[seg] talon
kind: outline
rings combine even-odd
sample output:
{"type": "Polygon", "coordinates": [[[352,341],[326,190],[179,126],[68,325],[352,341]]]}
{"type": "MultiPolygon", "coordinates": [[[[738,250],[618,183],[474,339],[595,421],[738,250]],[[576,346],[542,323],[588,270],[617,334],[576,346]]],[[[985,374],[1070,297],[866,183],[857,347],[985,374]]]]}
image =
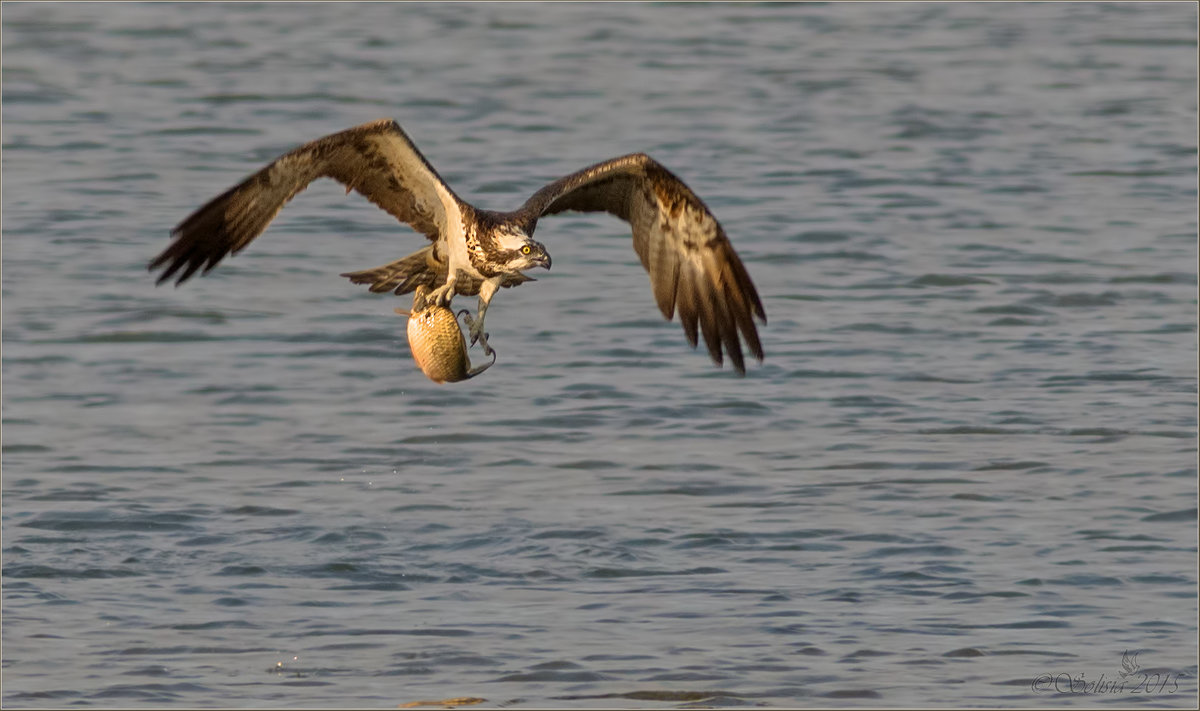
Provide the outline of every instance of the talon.
{"type": "Polygon", "coordinates": [[[477,341],[482,348],[485,355],[491,356],[495,357],[495,351],[490,345],[488,340],[490,336],[490,333],[474,332],[472,335],[471,343],[472,347],[477,341]]]}
{"type": "Polygon", "coordinates": [[[476,367],[467,372],[467,376],[468,378],[476,376],[486,370],[493,365],[496,361],[497,356],[494,350],[491,350],[486,354],[491,356],[491,361],[482,365],[476,367]]]}
{"type": "Polygon", "coordinates": [[[488,353],[486,349],[486,342],[487,334],[482,334],[482,322],[471,315],[468,309],[463,309],[458,312],[458,316],[462,317],[464,322],[468,328],[470,337],[468,345],[473,346],[479,342],[485,343],[485,354],[488,353]]]}
{"type": "Polygon", "coordinates": [[[437,306],[442,306],[449,307],[454,294],[451,288],[447,288],[447,286],[442,286],[433,290],[427,297],[427,301],[437,306]]]}

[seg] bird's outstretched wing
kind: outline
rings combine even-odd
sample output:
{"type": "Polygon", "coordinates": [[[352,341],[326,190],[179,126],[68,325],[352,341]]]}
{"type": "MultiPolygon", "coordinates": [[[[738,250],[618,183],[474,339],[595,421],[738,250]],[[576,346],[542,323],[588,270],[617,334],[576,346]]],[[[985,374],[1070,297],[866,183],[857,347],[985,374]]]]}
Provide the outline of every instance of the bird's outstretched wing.
{"type": "Polygon", "coordinates": [[[538,217],[566,211],[608,212],[628,222],[632,228],[634,248],[649,275],[654,295],[663,316],[670,320],[677,310],[689,343],[696,348],[698,325],[713,361],[721,365],[725,351],[739,373],[744,373],[744,359],[738,331],[752,354],[761,362],[763,353],[753,316],[766,323],[764,309],[749,275],[717,220],[687,185],[647,155],[639,153],[611,159],[559,179],[536,192],[518,212],[532,228],[538,217]]]}
{"type": "Polygon", "coordinates": [[[161,283],[179,272],[176,284],[184,282],[198,270],[209,271],[227,255],[239,252],[262,232],[288,201],[318,178],[329,177],[358,192],[390,214],[435,241],[454,223],[461,224],[462,204],[394,120],[384,119],[354,127],[307,143],[287,153],[197,210],[172,230],[173,242],[149,264],[149,270],[163,269],[156,282],[161,283]]]}

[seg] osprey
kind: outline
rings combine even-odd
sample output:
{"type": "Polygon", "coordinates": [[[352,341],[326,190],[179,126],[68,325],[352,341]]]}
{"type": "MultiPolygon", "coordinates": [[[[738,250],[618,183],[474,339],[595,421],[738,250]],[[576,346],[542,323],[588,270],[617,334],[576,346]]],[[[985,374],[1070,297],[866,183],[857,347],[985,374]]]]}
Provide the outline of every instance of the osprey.
{"type": "Polygon", "coordinates": [[[533,280],[521,272],[534,267],[551,268],[551,255],[532,236],[541,217],[567,211],[608,212],[631,224],[634,248],[650,277],[653,294],[664,317],[670,320],[677,310],[690,346],[698,346],[698,326],[712,358],[719,366],[727,353],[738,373],[745,373],[740,337],[759,362],[764,358],[754,319],[766,322],[764,310],[750,277],[719,223],[701,200],[683,182],[646,154],[636,153],[607,160],[561,178],[540,189],[514,212],[495,212],[476,208],[455,195],[395,121],[387,119],[356,126],[297,147],[199,208],[171,231],[174,241],[148,265],[151,271],[161,269],[157,284],[176,276],[177,286],[202,269],[205,274],[229,254],[236,254],[262,233],[285,204],[317,178],[328,177],[357,192],[393,216],[428,237],[430,245],[381,267],[342,274],[356,284],[369,284],[370,292],[406,294],[421,286],[431,289],[430,302],[447,306],[455,294],[479,297],[476,317],[468,320],[472,346],[479,340],[487,355],[493,354],[483,330],[486,309],[499,289],[533,280]]]}

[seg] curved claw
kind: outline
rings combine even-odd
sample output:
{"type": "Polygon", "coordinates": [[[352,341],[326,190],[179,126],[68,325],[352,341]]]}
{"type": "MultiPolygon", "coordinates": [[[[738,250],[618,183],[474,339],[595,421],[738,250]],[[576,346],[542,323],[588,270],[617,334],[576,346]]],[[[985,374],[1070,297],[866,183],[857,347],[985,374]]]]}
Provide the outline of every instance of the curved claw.
{"type": "Polygon", "coordinates": [[[495,350],[487,347],[485,350],[485,354],[491,355],[491,361],[485,364],[473,368],[468,371],[465,378],[471,378],[483,372],[495,364],[497,358],[495,350]]]}

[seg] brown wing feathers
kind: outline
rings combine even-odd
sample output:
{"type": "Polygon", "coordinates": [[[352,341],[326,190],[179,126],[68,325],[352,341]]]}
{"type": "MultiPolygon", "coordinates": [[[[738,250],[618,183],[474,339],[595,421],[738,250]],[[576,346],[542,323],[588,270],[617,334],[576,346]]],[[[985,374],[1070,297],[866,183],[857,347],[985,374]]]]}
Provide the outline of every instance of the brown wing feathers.
{"type": "MultiPolygon", "coordinates": [[[[764,357],[754,318],[766,323],[764,309],[749,275],[717,220],[687,185],[645,154],[630,154],[594,165],[550,183],[532,196],[519,211],[507,215],[531,235],[539,217],[565,211],[608,212],[631,224],[635,250],[649,275],[655,300],[667,320],[677,313],[689,343],[695,348],[701,335],[713,360],[720,365],[727,353],[738,372],[745,372],[741,340],[760,362],[764,357]]],[[[319,177],[333,178],[436,242],[454,224],[468,219],[476,212],[455,196],[395,122],[389,119],[365,124],[310,142],[284,155],[192,213],[171,232],[175,240],[149,264],[150,271],[161,269],[158,284],[174,277],[178,285],[200,270],[209,271],[227,255],[237,253],[263,232],[285,204],[319,177]]],[[[375,290],[405,290],[405,265],[419,253],[380,268],[348,274],[356,283],[375,283],[375,290]]],[[[529,278],[519,274],[502,284],[509,287],[529,278]]]]}
{"type": "Polygon", "coordinates": [[[761,361],[764,355],[753,318],[767,322],[759,296],[745,268],[716,219],[698,197],[683,182],[645,154],[632,154],[591,166],[548,185],[529,199],[519,212],[528,223],[542,216],[570,210],[609,212],[631,223],[635,250],[648,273],[656,301],[665,318],[671,319],[677,311],[689,343],[695,348],[701,335],[713,360],[720,365],[726,352],[737,370],[744,373],[744,359],[739,334],[752,354],[761,361]]]}
{"type": "Polygon", "coordinates": [[[457,211],[458,200],[395,122],[389,119],[365,124],[310,142],[284,155],[194,212],[172,231],[173,243],[150,263],[149,270],[162,269],[159,284],[178,273],[176,283],[181,283],[202,268],[206,273],[229,254],[237,253],[262,233],[287,202],[318,178],[329,177],[360,193],[398,219],[435,240],[447,224],[447,211],[457,211]]]}

